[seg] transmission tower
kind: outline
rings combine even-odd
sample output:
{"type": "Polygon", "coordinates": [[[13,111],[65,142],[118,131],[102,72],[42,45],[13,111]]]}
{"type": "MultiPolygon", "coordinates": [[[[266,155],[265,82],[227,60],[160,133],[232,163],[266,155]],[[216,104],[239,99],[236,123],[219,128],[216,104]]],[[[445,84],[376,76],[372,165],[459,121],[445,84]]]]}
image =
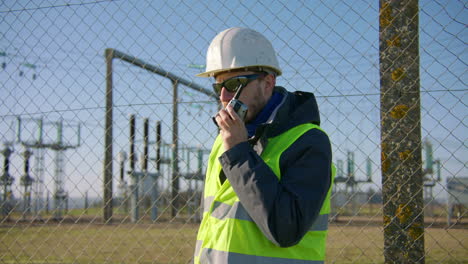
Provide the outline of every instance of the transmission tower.
{"type": "Polygon", "coordinates": [[[17,120],[18,124],[17,135],[18,142],[22,144],[24,147],[34,149],[36,150],[36,166],[35,170],[36,174],[36,186],[34,187],[36,199],[35,203],[38,216],[42,207],[42,203],[44,191],[44,174],[45,170],[44,161],[44,153],[47,148],[55,151],[54,161],[55,167],[53,178],[54,180],[54,193],[53,197],[54,201],[54,218],[58,219],[62,218],[63,213],[66,209],[68,194],[65,190],[65,150],[78,148],[81,143],[80,133],[81,129],[80,124],[75,127],[77,136],[77,144],[67,144],[63,137],[63,129],[64,127],[63,120],[45,123],[42,118],[40,119],[22,119],[18,116],[17,120]],[[37,137],[29,141],[22,138],[22,130],[23,122],[33,122],[37,130],[37,137]],[[46,142],[43,137],[44,125],[51,125],[55,127],[57,136],[55,141],[46,142]]]}
{"type": "Polygon", "coordinates": [[[44,196],[44,187],[45,165],[45,161],[44,157],[45,153],[45,148],[35,148],[33,154],[35,162],[35,166],[32,173],[36,176],[35,180],[33,184],[33,191],[35,199],[34,198],[33,209],[37,218],[40,218],[40,213],[45,206],[43,198],[44,196]]]}

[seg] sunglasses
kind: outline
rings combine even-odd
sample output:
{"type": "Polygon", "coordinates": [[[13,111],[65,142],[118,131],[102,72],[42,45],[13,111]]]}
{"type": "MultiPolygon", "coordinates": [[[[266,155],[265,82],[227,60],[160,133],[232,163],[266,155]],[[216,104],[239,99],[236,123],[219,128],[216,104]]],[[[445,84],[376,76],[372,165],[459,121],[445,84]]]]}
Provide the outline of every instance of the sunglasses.
{"type": "Polygon", "coordinates": [[[237,91],[239,88],[247,86],[249,83],[257,79],[263,75],[264,74],[253,74],[249,75],[235,76],[220,83],[216,83],[212,84],[215,92],[217,93],[215,94],[220,94],[223,87],[228,91],[232,93],[237,91]]]}

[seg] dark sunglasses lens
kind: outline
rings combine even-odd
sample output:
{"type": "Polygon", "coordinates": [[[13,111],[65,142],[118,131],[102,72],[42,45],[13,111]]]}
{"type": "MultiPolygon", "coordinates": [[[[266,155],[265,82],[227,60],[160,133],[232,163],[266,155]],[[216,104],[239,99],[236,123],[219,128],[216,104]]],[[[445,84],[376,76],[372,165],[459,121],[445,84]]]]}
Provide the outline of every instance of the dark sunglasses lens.
{"type": "Polygon", "coordinates": [[[230,92],[236,92],[240,86],[246,86],[250,81],[255,80],[258,75],[250,75],[252,76],[247,76],[235,77],[231,79],[229,79],[221,83],[215,83],[214,82],[213,87],[216,93],[220,93],[223,87],[230,92]]]}
{"type": "Polygon", "coordinates": [[[214,83],[213,85],[214,91],[218,94],[220,93],[223,85],[223,83],[214,83]]]}
{"type": "Polygon", "coordinates": [[[237,90],[241,85],[244,86],[247,84],[248,80],[247,78],[237,78],[228,80],[224,83],[224,87],[230,92],[236,92],[237,90]]]}

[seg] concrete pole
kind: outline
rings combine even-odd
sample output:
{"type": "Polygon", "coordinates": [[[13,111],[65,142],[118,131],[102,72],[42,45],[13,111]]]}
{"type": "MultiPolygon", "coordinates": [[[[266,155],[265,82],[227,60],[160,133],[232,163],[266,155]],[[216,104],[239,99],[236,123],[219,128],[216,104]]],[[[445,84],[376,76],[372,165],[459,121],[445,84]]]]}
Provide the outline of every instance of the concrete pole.
{"type": "Polygon", "coordinates": [[[112,197],[113,187],[112,183],[113,167],[113,130],[113,84],[112,73],[113,71],[112,66],[112,62],[114,57],[114,53],[112,49],[105,49],[105,55],[107,68],[106,77],[106,93],[105,132],[104,161],[103,194],[103,219],[104,223],[111,223],[112,219],[113,209],[112,197]]]}
{"type": "Polygon", "coordinates": [[[398,1],[380,0],[380,28],[379,45],[380,53],[381,111],[381,152],[384,234],[384,253],[385,263],[425,263],[424,244],[423,182],[421,144],[420,85],[419,67],[418,6],[418,0],[398,1]]]}
{"type": "Polygon", "coordinates": [[[178,212],[179,206],[178,202],[179,198],[179,179],[178,156],[178,83],[176,80],[172,80],[173,90],[173,126],[172,137],[173,141],[172,148],[172,200],[171,198],[172,204],[172,217],[176,216],[178,212]]]}

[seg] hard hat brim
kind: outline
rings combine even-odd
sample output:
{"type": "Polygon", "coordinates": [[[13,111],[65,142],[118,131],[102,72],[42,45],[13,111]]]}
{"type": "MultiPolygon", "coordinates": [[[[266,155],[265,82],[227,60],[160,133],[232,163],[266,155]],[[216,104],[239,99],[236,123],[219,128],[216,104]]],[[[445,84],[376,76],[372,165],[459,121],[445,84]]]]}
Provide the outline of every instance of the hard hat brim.
{"type": "Polygon", "coordinates": [[[274,72],[276,76],[280,76],[282,74],[281,70],[278,69],[267,65],[251,65],[253,66],[243,67],[237,67],[226,69],[220,69],[208,71],[201,73],[195,75],[195,76],[200,77],[213,77],[217,74],[227,72],[240,71],[244,70],[245,71],[257,71],[274,72]]]}

